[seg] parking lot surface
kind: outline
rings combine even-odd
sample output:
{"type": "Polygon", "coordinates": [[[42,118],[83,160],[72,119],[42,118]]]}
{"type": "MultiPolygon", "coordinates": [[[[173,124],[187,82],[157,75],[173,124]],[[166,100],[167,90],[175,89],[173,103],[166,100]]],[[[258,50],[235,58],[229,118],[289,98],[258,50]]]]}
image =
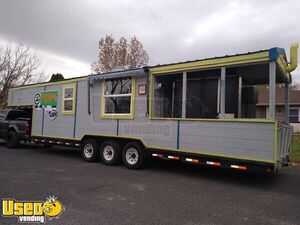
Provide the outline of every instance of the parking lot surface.
{"type": "MultiPolygon", "coordinates": [[[[58,219],[47,220],[45,224],[80,224],[84,225],[101,224],[131,224],[172,224],[185,225],[201,224],[205,225],[220,224],[281,224],[285,225],[300,224],[300,168],[293,167],[282,170],[279,174],[273,175],[256,174],[198,166],[169,161],[149,160],[145,169],[136,171],[127,169],[122,165],[111,167],[99,163],[89,163],[82,161],[79,150],[57,147],[47,149],[35,146],[26,146],[16,149],[7,149],[4,144],[0,144],[0,198],[13,198],[19,200],[45,200],[50,195],[55,195],[61,202],[65,209],[58,219]]],[[[17,224],[17,218],[4,218],[0,216],[0,224],[17,224]]]]}

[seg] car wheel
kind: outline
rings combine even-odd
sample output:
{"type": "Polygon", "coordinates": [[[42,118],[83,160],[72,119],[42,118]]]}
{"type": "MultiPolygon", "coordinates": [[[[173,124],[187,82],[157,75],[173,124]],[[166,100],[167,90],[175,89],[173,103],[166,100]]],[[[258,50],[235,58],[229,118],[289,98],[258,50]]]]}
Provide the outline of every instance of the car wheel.
{"type": "Polygon", "coordinates": [[[99,155],[100,149],[99,142],[94,139],[86,139],[81,146],[81,153],[82,157],[85,161],[92,162],[99,160],[99,155]]]}
{"type": "Polygon", "coordinates": [[[115,165],[121,162],[121,156],[122,158],[121,151],[120,147],[118,143],[119,142],[117,142],[113,140],[108,140],[110,141],[104,141],[102,145],[101,144],[100,155],[101,159],[104,164],[109,165],[115,165]]]}
{"type": "Polygon", "coordinates": [[[125,166],[130,169],[139,169],[143,167],[145,159],[144,150],[143,146],[136,142],[129,142],[124,148],[122,154],[122,159],[125,166]]]}
{"type": "Polygon", "coordinates": [[[14,131],[9,131],[7,137],[7,142],[6,144],[8,148],[16,148],[20,145],[20,141],[18,136],[16,132],[14,131]]]}

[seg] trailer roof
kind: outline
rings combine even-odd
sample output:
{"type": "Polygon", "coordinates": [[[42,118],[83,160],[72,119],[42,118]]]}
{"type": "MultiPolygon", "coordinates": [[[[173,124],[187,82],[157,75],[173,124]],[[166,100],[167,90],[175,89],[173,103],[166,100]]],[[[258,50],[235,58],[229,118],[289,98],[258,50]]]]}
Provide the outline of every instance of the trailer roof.
{"type": "Polygon", "coordinates": [[[155,72],[159,72],[165,70],[180,69],[184,69],[188,67],[200,67],[211,68],[221,66],[239,65],[256,62],[264,62],[278,60],[281,56],[282,63],[285,65],[281,65],[278,63],[282,67],[283,71],[285,66],[287,65],[287,61],[285,51],[283,48],[274,47],[274,48],[267,49],[263,50],[255,51],[239,54],[226,55],[224,56],[206,58],[180,62],[174,63],[163,64],[159,64],[155,66],[150,66],[150,71],[155,72]]]}
{"type": "Polygon", "coordinates": [[[21,85],[23,86],[17,86],[9,89],[21,89],[30,87],[35,86],[41,86],[56,85],[66,83],[82,80],[88,79],[86,78],[89,76],[80,76],[78,77],[68,78],[61,81],[52,82],[48,81],[49,82],[43,82],[31,84],[21,85]]]}
{"type": "Polygon", "coordinates": [[[174,63],[158,64],[154,66],[150,66],[149,68],[154,68],[167,66],[174,65],[178,65],[183,64],[196,62],[208,60],[217,59],[227,58],[235,56],[243,56],[256,53],[265,52],[269,51],[269,49],[264,49],[266,50],[261,50],[255,51],[244,53],[234,54],[219,56],[203,58],[200,59],[190,60],[179,62],[174,63]]]}
{"type": "Polygon", "coordinates": [[[142,67],[144,68],[139,68],[124,70],[116,71],[100,74],[93,74],[88,76],[89,79],[92,80],[97,80],[110,79],[115,78],[126,77],[134,75],[136,76],[138,75],[142,75],[149,71],[147,67],[142,67]]]}
{"type": "Polygon", "coordinates": [[[252,75],[252,79],[257,79],[258,83],[262,82],[262,78],[266,80],[268,79],[268,62],[274,61],[278,64],[277,69],[276,76],[279,82],[291,81],[291,77],[290,73],[286,71],[288,64],[285,52],[282,48],[275,47],[269,49],[250,52],[245,53],[241,54],[227,55],[219,57],[206,58],[189,61],[174,63],[165,64],[153,66],[149,67],[151,74],[170,74],[180,72],[198,70],[217,69],[222,67],[231,68],[247,67],[248,68],[257,68],[252,73],[257,73],[256,76],[252,75]],[[260,67],[263,63],[265,68],[260,67]]]}
{"type": "Polygon", "coordinates": [[[281,48],[275,47],[273,48],[239,54],[227,55],[223,56],[200,59],[193,60],[174,63],[163,64],[159,64],[154,66],[148,66],[140,68],[123,70],[99,74],[94,74],[66,79],[62,81],[54,82],[44,82],[19,86],[12,88],[13,89],[20,88],[24,88],[34,86],[43,86],[54,85],[76,81],[80,80],[84,80],[88,78],[92,80],[105,79],[109,78],[122,77],[127,76],[133,72],[137,75],[138,74],[147,73],[149,69],[152,73],[158,73],[180,71],[186,70],[188,68],[192,69],[207,68],[215,68],[223,66],[241,65],[243,64],[259,62],[265,62],[269,61],[276,60],[283,75],[290,81],[290,74],[285,72],[285,67],[288,65],[286,57],[285,50],[281,48]]]}

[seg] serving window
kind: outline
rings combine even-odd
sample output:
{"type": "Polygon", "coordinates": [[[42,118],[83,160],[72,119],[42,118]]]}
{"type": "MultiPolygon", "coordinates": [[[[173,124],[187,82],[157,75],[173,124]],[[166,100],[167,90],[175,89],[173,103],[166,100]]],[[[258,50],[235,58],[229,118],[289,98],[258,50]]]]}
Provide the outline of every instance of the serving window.
{"type": "Polygon", "coordinates": [[[134,79],[131,77],[125,77],[127,78],[108,79],[103,82],[103,91],[101,117],[106,118],[130,118],[133,114],[133,109],[134,87],[134,79]]]}
{"type": "Polygon", "coordinates": [[[175,118],[180,118],[182,114],[182,74],[169,74],[167,75],[155,76],[155,80],[154,101],[154,117],[175,118]]]}
{"type": "Polygon", "coordinates": [[[219,76],[216,76],[213,72],[215,71],[206,71],[204,72],[193,72],[187,73],[186,104],[186,118],[218,118],[219,110],[219,76]]]}
{"type": "Polygon", "coordinates": [[[218,70],[211,70],[207,71],[199,71],[182,73],[159,75],[154,75],[154,83],[153,115],[154,117],[169,118],[218,118],[219,114],[219,110],[220,74],[218,70]],[[186,94],[184,97],[184,88],[186,94]]]}

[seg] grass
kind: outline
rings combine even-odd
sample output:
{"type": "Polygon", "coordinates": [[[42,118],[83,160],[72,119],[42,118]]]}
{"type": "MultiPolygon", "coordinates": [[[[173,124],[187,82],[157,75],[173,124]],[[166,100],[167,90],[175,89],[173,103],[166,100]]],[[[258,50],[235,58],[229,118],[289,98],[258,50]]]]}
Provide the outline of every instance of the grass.
{"type": "Polygon", "coordinates": [[[291,152],[290,157],[291,162],[298,163],[300,163],[300,136],[294,136],[292,144],[292,148],[291,152]]]}

